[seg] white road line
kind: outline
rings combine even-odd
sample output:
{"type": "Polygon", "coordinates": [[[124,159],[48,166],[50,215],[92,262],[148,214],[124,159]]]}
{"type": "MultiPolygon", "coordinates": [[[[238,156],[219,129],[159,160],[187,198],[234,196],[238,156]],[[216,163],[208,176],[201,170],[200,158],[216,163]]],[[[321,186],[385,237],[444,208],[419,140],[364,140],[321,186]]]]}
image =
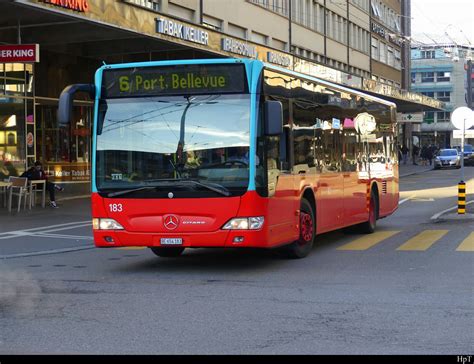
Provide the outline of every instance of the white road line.
{"type": "MultiPolygon", "coordinates": [[[[17,230],[5,232],[0,233],[0,236],[4,235],[13,234],[19,232],[40,231],[45,229],[49,229],[59,227],[64,227],[73,225],[77,225],[86,226],[82,224],[87,224],[91,225],[92,224],[90,220],[86,220],[88,221],[80,221],[67,223],[52,225],[45,226],[27,229],[21,230],[17,230]]],[[[70,227],[71,229],[75,227],[70,227]]]]}
{"type": "Polygon", "coordinates": [[[69,230],[78,228],[83,227],[90,226],[93,224],[89,221],[85,222],[79,222],[63,224],[53,225],[29,229],[12,231],[0,233],[0,240],[10,239],[13,238],[32,235],[36,233],[49,233],[57,231],[69,230]],[[51,227],[56,227],[58,228],[51,229],[51,227]]]}
{"type": "Polygon", "coordinates": [[[40,233],[37,233],[29,235],[32,236],[37,237],[52,238],[69,239],[74,240],[93,240],[93,237],[89,236],[76,236],[70,235],[54,234],[40,233]]]}
{"type": "Polygon", "coordinates": [[[43,251],[28,253],[15,254],[5,255],[0,255],[0,260],[4,259],[21,258],[34,256],[47,255],[64,253],[80,251],[93,249],[96,247],[93,245],[88,245],[88,246],[72,248],[59,249],[43,251]]]}
{"type": "Polygon", "coordinates": [[[416,196],[414,195],[412,196],[411,196],[407,198],[400,201],[399,200],[399,205],[400,205],[414,198],[416,196]]]}
{"type": "MultiPolygon", "coordinates": [[[[446,213],[457,209],[458,207],[459,206],[454,206],[454,207],[444,210],[436,214],[431,217],[431,220],[436,220],[441,216],[446,213]]],[[[472,203],[474,203],[474,201],[471,201],[466,203],[466,205],[468,205],[472,203]]]]}

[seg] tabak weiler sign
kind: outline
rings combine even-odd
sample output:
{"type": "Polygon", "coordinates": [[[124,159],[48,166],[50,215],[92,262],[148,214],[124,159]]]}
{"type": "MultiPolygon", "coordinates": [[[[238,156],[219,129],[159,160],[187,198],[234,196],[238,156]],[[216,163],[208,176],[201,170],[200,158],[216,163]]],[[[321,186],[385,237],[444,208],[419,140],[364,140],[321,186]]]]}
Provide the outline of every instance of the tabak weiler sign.
{"type": "Polygon", "coordinates": [[[39,44],[28,44],[24,45],[0,45],[0,63],[32,63],[39,62],[39,44]]]}

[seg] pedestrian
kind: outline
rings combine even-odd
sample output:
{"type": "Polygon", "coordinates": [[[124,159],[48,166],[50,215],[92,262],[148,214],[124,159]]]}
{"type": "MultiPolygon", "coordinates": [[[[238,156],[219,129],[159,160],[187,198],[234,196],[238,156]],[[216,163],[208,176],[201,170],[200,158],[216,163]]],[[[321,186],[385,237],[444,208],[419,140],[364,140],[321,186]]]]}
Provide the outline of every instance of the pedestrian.
{"type": "Polygon", "coordinates": [[[406,165],[408,160],[408,156],[409,150],[407,146],[405,145],[403,145],[403,147],[401,149],[403,161],[403,164],[406,165]]]}
{"type": "Polygon", "coordinates": [[[429,165],[432,166],[433,158],[435,154],[435,149],[433,145],[429,145],[427,149],[426,155],[428,162],[429,160],[429,165]]]}
{"type": "Polygon", "coordinates": [[[42,162],[36,161],[33,166],[22,174],[21,177],[25,177],[29,180],[45,180],[45,189],[49,192],[50,200],[50,206],[54,208],[58,208],[55,198],[55,191],[64,191],[64,188],[56,184],[52,183],[47,180],[47,176],[42,167],[42,162]]]}
{"type": "Polygon", "coordinates": [[[428,164],[427,151],[428,153],[428,147],[427,145],[423,145],[423,148],[422,146],[420,154],[421,160],[421,164],[425,166],[426,165],[428,164]]]}
{"type": "Polygon", "coordinates": [[[412,155],[413,161],[413,165],[419,165],[416,163],[419,151],[420,148],[418,146],[414,145],[413,144],[412,155]]]}

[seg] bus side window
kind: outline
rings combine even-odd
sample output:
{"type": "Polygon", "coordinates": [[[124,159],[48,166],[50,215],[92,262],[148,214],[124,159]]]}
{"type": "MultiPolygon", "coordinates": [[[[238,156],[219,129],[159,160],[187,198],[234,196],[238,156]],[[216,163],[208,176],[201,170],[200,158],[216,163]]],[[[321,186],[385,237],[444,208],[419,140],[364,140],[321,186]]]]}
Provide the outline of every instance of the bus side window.
{"type": "Polygon", "coordinates": [[[292,104],[293,108],[293,125],[294,163],[294,172],[297,173],[301,171],[309,172],[309,169],[315,167],[315,131],[314,127],[315,121],[315,117],[317,106],[308,100],[294,99],[292,104]]]}

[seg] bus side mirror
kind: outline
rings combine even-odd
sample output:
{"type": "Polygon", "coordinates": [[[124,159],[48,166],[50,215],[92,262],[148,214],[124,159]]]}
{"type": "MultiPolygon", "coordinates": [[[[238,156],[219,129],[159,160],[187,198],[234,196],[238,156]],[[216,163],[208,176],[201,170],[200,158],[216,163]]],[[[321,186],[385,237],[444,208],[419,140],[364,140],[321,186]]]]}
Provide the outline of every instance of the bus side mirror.
{"type": "Polygon", "coordinates": [[[59,99],[59,104],[57,118],[60,126],[65,126],[69,124],[72,118],[72,113],[73,103],[74,97],[77,92],[87,92],[92,100],[95,96],[95,86],[92,84],[75,84],[66,87],[62,92],[59,99]]]}
{"type": "Polygon", "coordinates": [[[281,102],[277,101],[269,100],[265,101],[264,108],[264,116],[265,136],[278,136],[282,134],[283,130],[283,108],[281,102]]]}

